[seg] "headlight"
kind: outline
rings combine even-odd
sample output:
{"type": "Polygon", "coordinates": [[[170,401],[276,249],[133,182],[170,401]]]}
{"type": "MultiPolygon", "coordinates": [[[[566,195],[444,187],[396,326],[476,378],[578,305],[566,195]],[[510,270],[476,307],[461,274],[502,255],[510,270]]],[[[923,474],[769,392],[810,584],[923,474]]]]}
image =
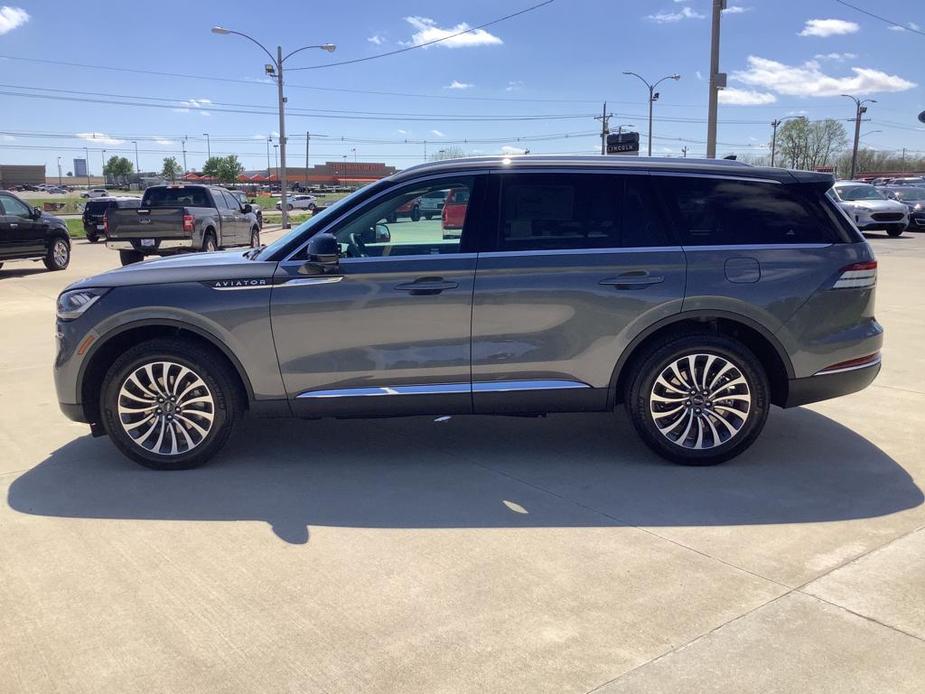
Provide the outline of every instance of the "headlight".
{"type": "Polygon", "coordinates": [[[86,311],[100,298],[110,290],[91,288],[89,289],[81,289],[64,292],[58,297],[57,304],[57,317],[62,320],[67,321],[76,319],[86,311]]]}

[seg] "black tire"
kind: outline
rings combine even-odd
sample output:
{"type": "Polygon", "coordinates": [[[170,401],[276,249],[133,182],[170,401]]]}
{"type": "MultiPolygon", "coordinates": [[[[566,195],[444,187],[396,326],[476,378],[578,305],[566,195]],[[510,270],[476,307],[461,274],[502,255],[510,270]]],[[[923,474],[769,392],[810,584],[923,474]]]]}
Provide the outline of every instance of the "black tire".
{"type": "Polygon", "coordinates": [[[432,220],[434,215],[432,214],[425,214],[425,219],[429,221],[432,220]]]}
{"type": "Polygon", "coordinates": [[[287,209],[288,211],[292,211],[293,210],[293,206],[291,203],[287,203],[287,209]]]}
{"type": "Polygon", "coordinates": [[[120,261],[123,267],[125,266],[143,261],[144,259],[144,254],[138,251],[132,250],[119,250],[120,261]]]}
{"type": "MultiPolygon", "coordinates": [[[[146,467],[159,470],[178,470],[196,467],[205,464],[224,446],[242,412],[243,405],[238,389],[237,376],[213,350],[195,343],[176,338],[159,338],[133,346],[117,358],[106,374],[101,389],[102,424],[115,445],[127,457],[146,467]],[[171,380],[180,389],[196,381],[181,382],[181,378],[199,377],[204,386],[193,388],[190,393],[195,398],[208,397],[211,401],[186,410],[176,409],[179,424],[152,413],[149,419],[142,419],[145,415],[119,414],[120,399],[125,406],[136,405],[135,401],[122,395],[124,385],[127,389],[142,392],[127,385],[127,380],[150,363],[158,385],[157,393],[166,393],[170,389],[159,382],[165,361],[192,371],[193,376],[178,377],[179,369],[171,368],[163,380],[171,380]],[[144,429],[155,419],[154,429],[148,437],[142,432],[136,439],[126,430],[125,425],[143,423],[136,429],[144,429]],[[177,453],[171,454],[163,449],[170,444],[165,433],[163,443],[159,439],[152,444],[155,433],[171,432],[177,453]],[[184,443],[180,425],[188,432],[192,445],[184,443]],[[212,418],[210,425],[204,415],[196,416],[190,412],[197,411],[209,414],[210,407],[212,418]],[[192,424],[198,423],[201,428],[208,426],[205,436],[200,435],[192,424]]],[[[152,386],[149,379],[144,385],[152,386]]]]}
{"type": "Polygon", "coordinates": [[[51,242],[46,252],[43,262],[46,268],[51,271],[61,271],[67,268],[69,264],[71,252],[71,247],[69,241],[63,237],[54,237],[51,242]]]}
{"type": "Polygon", "coordinates": [[[251,234],[250,245],[251,248],[256,248],[260,246],[260,231],[258,227],[254,226],[251,230],[251,234]]]}
{"type": "Polygon", "coordinates": [[[895,226],[887,228],[887,232],[890,237],[898,237],[902,235],[905,230],[903,226],[895,226]]]}
{"type": "Polygon", "coordinates": [[[99,240],[100,237],[96,234],[87,232],[86,237],[87,241],[92,244],[96,244],[99,240]]]}
{"type": "Polygon", "coordinates": [[[214,252],[218,250],[217,242],[214,231],[210,230],[207,230],[204,235],[202,247],[202,252],[214,252]]]}
{"type": "MultiPolygon", "coordinates": [[[[633,362],[624,393],[624,401],[634,426],[645,443],[659,455],[675,463],[690,466],[714,465],[735,457],[749,447],[762,431],[767,418],[770,402],[768,379],[762,364],[748,348],[735,340],[722,336],[707,334],[671,337],[653,346],[633,362]],[[720,378],[711,392],[726,393],[727,397],[707,396],[702,403],[699,394],[676,395],[685,391],[687,380],[708,382],[720,378]],[[666,375],[658,386],[660,393],[671,395],[673,401],[666,405],[650,397],[662,397],[655,391],[656,381],[666,375]],[[694,357],[694,379],[690,378],[687,357],[691,355],[707,355],[694,357]],[[658,414],[665,430],[677,423],[679,428],[663,433],[655,422],[658,414]],[[667,369],[679,359],[684,359],[684,366],[673,372],[667,369]],[[731,371],[717,376],[723,361],[731,365],[731,371]],[[735,409],[746,407],[745,417],[732,414],[735,409]],[[698,435],[693,427],[684,423],[690,420],[704,433],[698,435]],[[671,413],[676,411],[675,399],[682,412],[677,415],[671,413]],[[745,384],[732,384],[741,376],[745,384]],[[667,383],[673,390],[666,390],[661,383],[667,383]],[[744,396],[751,399],[747,406],[743,402],[744,396]],[[698,443],[706,446],[709,441],[709,447],[697,448],[698,443]],[[720,419],[728,423],[721,427],[720,419]]],[[[715,384],[711,383],[701,393],[715,384]]]]}
{"type": "Polygon", "coordinates": [[[315,209],[316,211],[316,207],[315,203],[310,203],[307,208],[310,212],[314,213],[315,209]]]}
{"type": "Polygon", "coordinates": [[[420,208],[417,205],[411,208],[410,217],[411,221],[416,222],[420,220],[421,216],[420,208]]]}
{"type": "Polygon", "coordinates": [[[397,214],[393,212],[386,217],[386,219],[388,223],[393,224],[397,222],[397,214]]]}

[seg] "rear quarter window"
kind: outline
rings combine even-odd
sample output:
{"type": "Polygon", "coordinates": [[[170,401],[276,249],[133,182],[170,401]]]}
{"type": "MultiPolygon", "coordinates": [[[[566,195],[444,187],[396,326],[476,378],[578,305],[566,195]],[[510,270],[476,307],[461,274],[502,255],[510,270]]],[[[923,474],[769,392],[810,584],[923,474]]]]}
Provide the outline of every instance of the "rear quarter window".
{"type": "Polygon", "coordinates": [[[811,188],[767,182],[675,176],[666,177],[652,176],[671,218],[675,220],[682,243],[689,246],[755,244],[764,245],[831,243],[840,240],[832,216],[821,207],[821,195],[814,195],[811,188]]]}

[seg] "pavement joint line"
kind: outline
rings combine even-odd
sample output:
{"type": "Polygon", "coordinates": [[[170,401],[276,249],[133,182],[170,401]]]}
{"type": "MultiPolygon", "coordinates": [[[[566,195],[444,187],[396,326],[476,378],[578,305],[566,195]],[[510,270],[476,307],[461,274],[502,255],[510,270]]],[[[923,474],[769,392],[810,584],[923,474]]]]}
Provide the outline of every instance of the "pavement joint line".
{"type": "Polygon", "coordinates": [[[921,395],[925,395],[925,391],[895,386],[890,385],[873,383],[871,387],[878,388],[882,388],[904,392],[907,392],[921,395]]]}
{"type": "Polygon", "coordinates": [[[925,644],[925,638],[909,632],[903,629],[883,622],[875,618],[856,611],[838,603],[836,603],[812,593],[798,589],[794,591],[818,601],[849,613],[864,620],[897,632],[921,642],[925,644]]]}

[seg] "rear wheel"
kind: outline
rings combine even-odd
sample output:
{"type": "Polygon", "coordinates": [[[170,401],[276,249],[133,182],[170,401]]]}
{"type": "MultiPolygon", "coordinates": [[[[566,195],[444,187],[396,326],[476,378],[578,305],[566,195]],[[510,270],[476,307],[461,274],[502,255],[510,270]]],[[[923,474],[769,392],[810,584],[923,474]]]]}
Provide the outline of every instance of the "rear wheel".
{"type": "Polygon", "coordinates": [[[133,250],[120,250],[119,252],[121,264],[125,266],[143,261],[144,257],[143,253],[133,250]]]}
{"type": "Polygon", "coordinates": [[[315,209],[316,211],[316,207],[315,203],[310,203],[307,208],[310,212],[314,213],[315,209]]]}
{"type": "Polygon", "coordinates": [[[769,409],[769,388],[766,374],[760,362],[750,350],[734,340],[719,335],[694,335],[672,339],[654,346],[637,362],[628,380],[625,401],[634,426],[647,445],[660,455],[678,464],[699,466],[716,464],[736,456],[751,445],[763,429],[769,409]]]}
{"type": "Polygon", "coordinates": [[[70,257],[70,244],[63,238],[59,237],[52,240],[52,242],[43,261],[46,268],[52,271],[60,271],[66,269],[69,263],[70,257]]]}
{"type": "Polygon", "coordinates": [[[421,216],[420,208],[418,206],[414,206],[411,210],[410,217],[411,221],[415,222],[420,220],[421,216]]]}
{"type": "Polygon", "coordinates": [[[157,339],[137,345],[118,358],[106,374],[101,390],[101,408],[104,428],[123,454],[146,467],[162,470],[186,469],[204,464],[225,444],[241,411],[235,376],[213,351],[193,343],[172,339],[157,339]]]}
{"type": "Polygon", "coordinates": [[[210,230],[207,230],[203,242],[203,252],[215,252],[217,249],[217,243],[214,232],[210,230]]]}
{"type": "Polygon", "coordinates": [[[251,232],[250,247],[252,248],[256,248],[260,246],[260,229],[256,226],[252,228],[251,232]]]}
{"type": "Polygon", "coordinates": [[[86,236],[88,242],[92,244],[96,244],[99,240],[99,236],[97,234],[88,232],[86,236]]]}
{"type": "Polygon", "coordinates": [[[429,221],[433,218],[434,215],[432,214],[425,214],[425,219],[429,221]]]}

